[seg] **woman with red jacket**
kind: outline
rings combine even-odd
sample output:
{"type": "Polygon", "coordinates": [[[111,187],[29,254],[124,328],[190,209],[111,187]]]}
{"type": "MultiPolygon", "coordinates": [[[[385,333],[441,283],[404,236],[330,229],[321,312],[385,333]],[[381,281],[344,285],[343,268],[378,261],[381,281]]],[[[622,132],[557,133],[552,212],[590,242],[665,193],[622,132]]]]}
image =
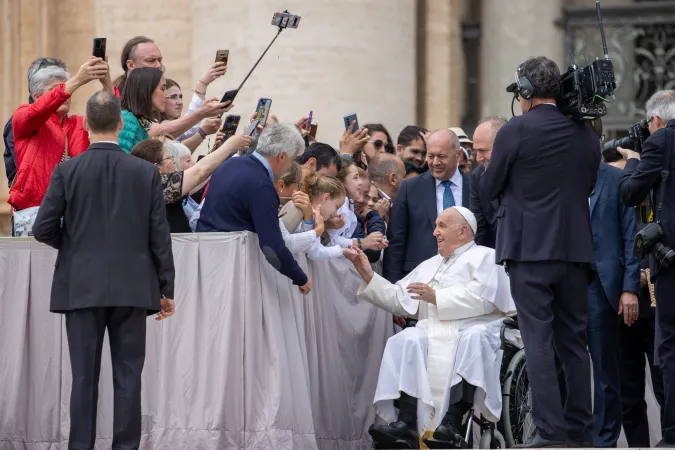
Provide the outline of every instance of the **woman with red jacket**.
{"type": "Polygon", "coordinates": [[[62,68],[54,66],[39,68],[29,81],[29,91],[35,103],[21,105],[13,115],[12,124],[15,142],[16,159],[18,171],[11,189],[8,203],[16,210],[39,206],[46,192],[54,167],[60,162],[80,154],[88,148],[89,144],[88,134],[83,125],[84,116],[68,116],[71,95],[80,87],[94,80],[100,80],[105,90],[115,92],[110,76],[108,64],[100,58],[92,58],[80,67],[77,73],[73,78],[62,68]]]}

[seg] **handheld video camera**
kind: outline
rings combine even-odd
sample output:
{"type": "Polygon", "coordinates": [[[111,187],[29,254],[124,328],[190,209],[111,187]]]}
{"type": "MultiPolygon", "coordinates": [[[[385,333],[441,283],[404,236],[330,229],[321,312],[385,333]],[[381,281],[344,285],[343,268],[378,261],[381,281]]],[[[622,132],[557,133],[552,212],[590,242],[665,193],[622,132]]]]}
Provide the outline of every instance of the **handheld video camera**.
{"type": "Polygon", "coordinates": [[[583,67],[578,67],[573,63],[565,73],[561,75],[561,86],[560,93],[556,101],[558,108],[567,115],[578,120],[596,119],[605,115],[607,111],[605,103],[609,97],[613,97],[616,86],[615,76],[612,62],[609,57],[602,19],[599,0],[596,0],[596,10],[603,48],[604,59],[598,59],[583,67]]]}
{"type": "Polygon", "coordinates": [[[666,268],[675,260],[675,250],[665,245],[662,241],[663,235],[663,230],[657,221],[649,224],[637,233],[634,242],[634,253],[637,258],[642,259],[652,253],[660,265],[666,268]]]}
{"type": "Polygon", "coordinates": [[[629,128],[627,137],[619,138],[608,141],[603,145],[602,156],[606,162],[612,162],[620,160],[622,158],[621,154],[617,151],[617,147],[620,147],[633,150],[640,153],[644,142],[650,135],[646,120],[641,120],[629,128]]]}

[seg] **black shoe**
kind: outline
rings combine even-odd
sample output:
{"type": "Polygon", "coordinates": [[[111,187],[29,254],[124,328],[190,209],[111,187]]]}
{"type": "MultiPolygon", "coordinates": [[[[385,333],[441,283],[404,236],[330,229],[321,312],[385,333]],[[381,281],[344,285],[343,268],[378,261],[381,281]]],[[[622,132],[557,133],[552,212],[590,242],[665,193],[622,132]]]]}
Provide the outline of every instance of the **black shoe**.
{"type": "Polygon", "coordinates": [[[568,443],[563,440],[552,440],[546,439],[542,437],[537,433],[527,442],[522,444],[516,445],[512,448],[567,448],[568,443]]]}
{"type": "Polygon", "coordinates": [[[449,448],[467,448],[467,445],[463,438],[461,434],[455,425],[451,423],[444,422],[439,425],[433,433],[433,437],[434,441],[439,442],[439,441],[448,445],[449,448]]]}
{"type": "Polygon", "coordinates": [[[657,443],[655,447],[658,448],[674,448],[675,446],[674,444],[672,444],[666,443],[663,439],[657,443]]]}
{"type": "Polygon", "coordinates": [[[370,435],[376,443],[390,443],[402,440],[412,446],[409,448],[419,448],[419,435],[416,429],[409,426],[404,422],[399,421],[386,425],[372,425],[369,430],[370,435]]]}

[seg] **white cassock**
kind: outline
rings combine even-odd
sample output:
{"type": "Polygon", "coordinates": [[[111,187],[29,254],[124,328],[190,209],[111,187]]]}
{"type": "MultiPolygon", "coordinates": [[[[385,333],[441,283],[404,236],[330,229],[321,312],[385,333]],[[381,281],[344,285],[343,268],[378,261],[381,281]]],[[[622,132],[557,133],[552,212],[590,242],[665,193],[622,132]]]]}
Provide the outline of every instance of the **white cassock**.
{"type": "Polygon", "coordinates": [[[403,392],[418,399],[418,432],[436,429],[448,408],[451,387],[464,380],[477,387],[473,406],[487,419],[496,423],[501,415],[500,367],[502,356],[499,333],[504,317],[516,311],[511,297],[508,278],[503,267],[495,264],[495,250],[471,242],[459,248],[447,258],[437,255],[422,263],[405,278],[393,285],[375,273],[369,284],[363,283],[358,292],[359,297],[398,316],[413,316],[419,311],[417,327],[405,329],[388,340],[382,360],[374,403],[378,415],[388,423],[397,421],[397,412],[393,402],[403,392]],[[413,282],[428,283],[435,291],[436,305],[414,300],[408,295],[406,287],[413,282]]]}

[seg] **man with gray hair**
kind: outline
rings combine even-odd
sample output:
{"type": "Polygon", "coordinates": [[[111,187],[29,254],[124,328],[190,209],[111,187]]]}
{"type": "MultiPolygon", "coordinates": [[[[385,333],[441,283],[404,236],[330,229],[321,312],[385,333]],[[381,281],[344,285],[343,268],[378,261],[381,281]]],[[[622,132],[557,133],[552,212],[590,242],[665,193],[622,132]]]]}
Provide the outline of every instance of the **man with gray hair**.
{"type": "Polygon", "coordinates": [[[267,261],[278,271],[293,281],[304,295],[311,290],[311,281],[299,266],[285,245],[279,226],[278,214],[279,206],[279,198],[273,182],[288,170],[297,156],[305,150],[304,140],[295,126],[287,123],[280,123],[266,127],[259,139],[257,150],[250,155],[229,159],[213,174],[196,229],[197,232],[210,232],[251,231],[258,235],[259,245],[267,261]]]}
{"type": "Polygon", "coordinates": [[[499,206],[497,200],[489,200],[485,198],[481,198],[479,194],[479,188],[480,178],[490,160],[493,146],[496,135],[500,128],[508,121],[504,118],[496,116],[490,116],[482,119],[474,132],[473,139],[474,150],[478,166],[470,173],[470,209],[474,214],[477,220],[478,228],[475,238],[476,244],[484,246],[494,248],[496,239],[496,212],[499,206]]]}
{"type": "MultiPolygon", "coordinates": [[[[11,187],[17,171],[12,124],[12,118],[11,116],[5,125],[3,132],[3,138],[5,149],[3,154],[7,179],[8,179],[8,186],[11,187]]],[[[60,68],[66,71],[66,66],[64,62],[59,59],[46,57],[48,58],[39,58],[33,61],[29,67],[27,75],[29,85],[34,74],[39,70],[46,67],[55,66],[60,68]]],[[[28,103],[31,104],[34,102],[33,96],[29,95],[28,103]]]]}
{"type": "MultiPolygon", "coordinates": [[[[673,184],[673,172],[675,172],[675,159],[672,155],[675,150],[675,90],[663,90],[654,94],[645,105],[648,126],[651,134],[643,144],[641,153],[621,148],[617,148],[627,161],[621,181],[620,192],[622,199],[627,206],[639,206],[653,191],[653,198],[656,204],[654,222],[646,226],[638,235],[654,235],[653,240],[671,248],[675,247],[675,184],[673,184]]],[[[656,359],[660,360],[664,383],[665,403],[662,408],[662,420],[663,440],[658,446],[668,447],[675,446],[675,303],[671,301],[675,287],[675,264],[669,263],[667,252],[662,250],[658,259],[654,251],[650,252],[650,274],[655,286],[655,296],[658,307],[656,311],[656,333],[660,338],[656,352],[656,359]]]]}

